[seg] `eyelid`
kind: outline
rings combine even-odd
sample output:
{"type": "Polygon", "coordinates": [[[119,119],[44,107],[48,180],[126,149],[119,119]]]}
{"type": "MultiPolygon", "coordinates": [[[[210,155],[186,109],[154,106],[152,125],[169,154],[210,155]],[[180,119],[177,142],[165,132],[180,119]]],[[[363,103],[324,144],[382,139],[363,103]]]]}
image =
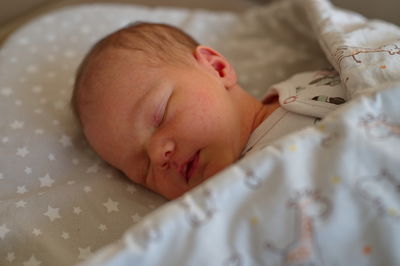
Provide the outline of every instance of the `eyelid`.
{"type": "Polygon", "coordinates": [[[168,93],[170,94],[167,94],[161,102],[161,103],[158,107],[156,112],[154,116],[155,124],[158,126],[160,126],[162,122],[163,122],[166,115],[166,112],[170,97],[172,94],[173,93],[168,93]]]}
{"type": "Polygon", "coordinates": [[[164,118],[166,111],[166,101],[162,101],[164,102],[159,106],[155,116],[155,121],[157,126],[159,126],[162,122],[164,119],[164,118]]]}

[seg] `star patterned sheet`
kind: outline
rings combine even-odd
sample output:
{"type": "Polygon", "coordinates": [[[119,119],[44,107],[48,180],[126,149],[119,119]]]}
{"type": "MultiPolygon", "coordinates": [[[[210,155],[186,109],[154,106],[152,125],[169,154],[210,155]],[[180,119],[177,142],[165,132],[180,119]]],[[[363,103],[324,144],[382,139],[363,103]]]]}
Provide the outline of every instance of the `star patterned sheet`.
{"type": "Polygon", "coordinates": [[[400,167],[400,70],[400,28],[382,21],[368,20],[359,15],[338,9],[325,0],[301,0],[288,2],[286,8],[296,6],[297,11],[309,22],[308,32],[316,37],[327,58],[340,74],[341,84],[346,88],[349,101],[328,115],[317,124],[282,138],[269,146],[259,150],[246,157],[180,198],[164,205],[129,229],[120,240],[101,250],[80,265],[221,265],[225,266],[266,265],[400,265],[400,167]]]}
{"type": "Polygon", "coordinates": [[[105,35],[136,20],[166,22],[180,27],[191,34],[202,43],[212,46],[221,52],[235,65],[242,86],[259,98],[269,86],[297,72],[326,68],[328,64],[314,36],[310,33],[308,23],[296,5],[284,2],[245,11],[241,14],[200,10],[161,8],[150,8],[128,5],[83,5],[57,10],[32,20],[11,35],[0,47],[0,265],[72,265],[83,261],[101,248],[121,238],[126,230],[139,222],[148,214],[166,203],[165,199],[129,181],[118,171],[111,168],[97,157],[86,144],[68,105],[76,68],[84,55],[92,44],[105,35]]]}

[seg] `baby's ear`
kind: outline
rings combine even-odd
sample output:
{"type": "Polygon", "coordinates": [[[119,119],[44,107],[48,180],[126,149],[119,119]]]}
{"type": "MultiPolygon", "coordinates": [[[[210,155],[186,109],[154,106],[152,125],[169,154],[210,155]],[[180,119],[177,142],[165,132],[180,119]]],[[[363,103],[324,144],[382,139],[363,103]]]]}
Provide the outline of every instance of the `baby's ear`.
{"type": "Polygon", "coordinates": [[[229,89],[237,83],[237,77],[234,69],[231,65],[223,56],[213,49],[209,47],[205,46],[197,46],[194,52],[194,56],[196,60],[201,66],[206,68],[209,72],[215,75],[221,79],[224,83],[225,87],[229,89]]]}

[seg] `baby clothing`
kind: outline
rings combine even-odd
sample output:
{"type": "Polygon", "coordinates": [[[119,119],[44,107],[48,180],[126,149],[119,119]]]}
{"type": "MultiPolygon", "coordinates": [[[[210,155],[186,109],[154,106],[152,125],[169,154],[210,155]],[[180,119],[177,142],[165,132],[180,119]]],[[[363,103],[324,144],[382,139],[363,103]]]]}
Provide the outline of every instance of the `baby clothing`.
{"type": "Polygon", "coordinates": [[[334,110],[341,104],[346,102],[346,94],[340,79],[339,73],[333,70],[322,70],[320,71],[315,71],[298,74],[286,80],[271,87],[263,98],[263,103],[267,103],[277,96],[279,97],[279,102],[280,106],[259,125],[252,133],[245,148],[240,157],[261,149],[270,144],[277,139],[308,126],[312,126],[330,112],[334,110]]]}

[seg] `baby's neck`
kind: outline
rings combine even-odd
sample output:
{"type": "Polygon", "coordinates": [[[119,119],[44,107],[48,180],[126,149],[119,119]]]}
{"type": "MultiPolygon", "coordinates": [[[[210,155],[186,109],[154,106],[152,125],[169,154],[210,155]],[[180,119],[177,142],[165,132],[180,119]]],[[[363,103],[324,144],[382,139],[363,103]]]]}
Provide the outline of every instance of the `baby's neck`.
{"type": "Polygon", "coordinates": [[[269,104],[264,104],[251,95],[245,91],[238,85],[234,90],[232,95],[238,107],[238,113],[241,117],[240,140],[240,153],[245,146],[252,132],[274,111],[280,106],[278,100],[279,99],[273,99],[269,104]]]}
{"type": "Polygon", "coordinates": [[[263,103],[259,102],[261,105],[260,104],[259,109],[256,113],[252,127],[252,130],[250,131],[253,131],[270,115],[278,108],[280,107],[279,100],[279,98],[278,97],[274,97],[272,100],[267,103],[263,103]]]}

